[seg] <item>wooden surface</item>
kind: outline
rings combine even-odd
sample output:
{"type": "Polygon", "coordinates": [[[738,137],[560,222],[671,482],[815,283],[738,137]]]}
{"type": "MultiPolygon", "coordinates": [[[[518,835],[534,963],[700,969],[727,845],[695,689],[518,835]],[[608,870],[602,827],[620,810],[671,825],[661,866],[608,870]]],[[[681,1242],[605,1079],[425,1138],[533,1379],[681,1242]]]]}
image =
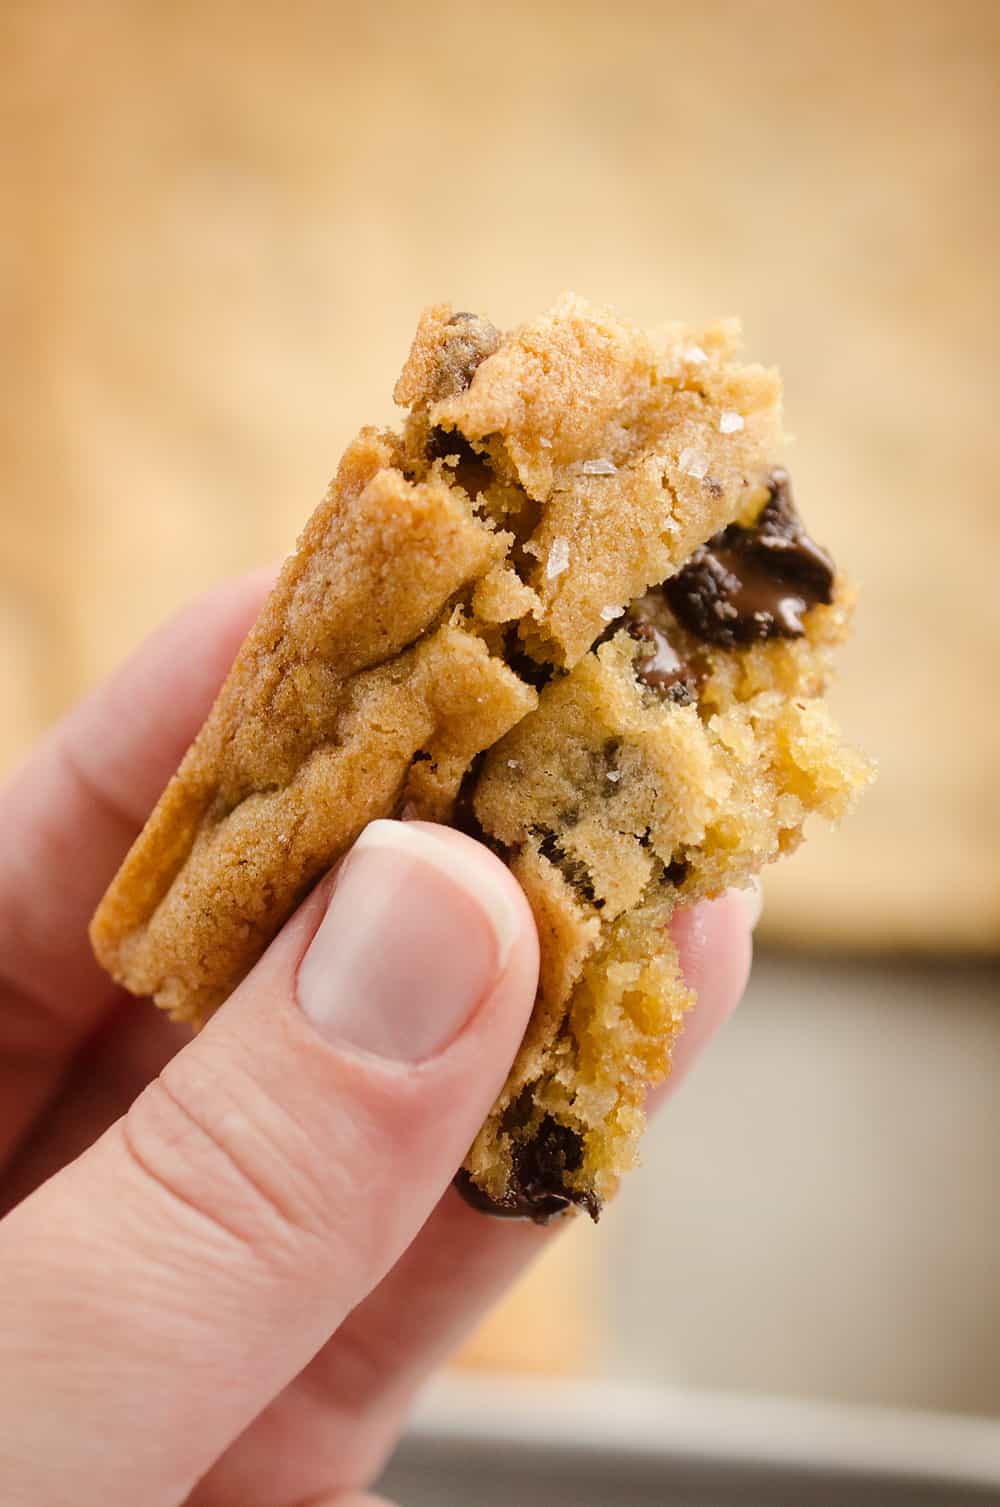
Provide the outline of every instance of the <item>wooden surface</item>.
{"type": "Polygon", "coordinates": [[[837,700],[849,731],[881,758],[882,781],[841,837],[823,837],[768,881],[768,928],[773,937],[877,947],[995,948],[1000,938],[1000,725],[993,700],[1000,635],[992,286],[997,249],[995,92],[1000,7],[987,3],[786,3],[413,5],[124,3],[42,0],[7,8],[2,27],[5,389],[0,451],[4,527],[0,533],[0,762],[7,766],[45,724],[176,603],[220,576],[286,552],[355,428],[391,416],[389,394],[421,305],[442,297],[513,323],[569,286],[640,321],[740,312],[754,353],[784,369],[796,490],[813,530],[860,578],[865,594],[837,700]]]}

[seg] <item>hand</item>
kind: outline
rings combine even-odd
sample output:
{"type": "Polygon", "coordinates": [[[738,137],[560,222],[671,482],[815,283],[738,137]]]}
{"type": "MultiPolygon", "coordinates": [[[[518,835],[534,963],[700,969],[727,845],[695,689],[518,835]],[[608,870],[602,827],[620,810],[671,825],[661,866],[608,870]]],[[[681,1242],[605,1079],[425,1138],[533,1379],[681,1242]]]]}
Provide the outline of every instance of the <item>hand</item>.
{"type": "MultiPolygon", "coordinates": [[[[94,964],[85,932],[90,913],[202,718],[270,583],[258,577],[227,586],[176,619],[47,738],[0,796],[0,1463],[4,1507],[358,1507],[394,1442],[414,1388],[553,1233],[487,1218],[468,1209],[448,1185],[504,1079],[531,1009],[538,947],[527,904],[507,869],[485,849],[455,831],[424,825],[379,824],[342,865],[336,890],[327,879],[316,889],[233,996],[197,1038],[117,990],[94,964]]],[[[673,1082],[740,997],[749,961],[745,910],[732,894],[678,918],[677,940],[700,1001],[678,1051],[673,1082]]]]}

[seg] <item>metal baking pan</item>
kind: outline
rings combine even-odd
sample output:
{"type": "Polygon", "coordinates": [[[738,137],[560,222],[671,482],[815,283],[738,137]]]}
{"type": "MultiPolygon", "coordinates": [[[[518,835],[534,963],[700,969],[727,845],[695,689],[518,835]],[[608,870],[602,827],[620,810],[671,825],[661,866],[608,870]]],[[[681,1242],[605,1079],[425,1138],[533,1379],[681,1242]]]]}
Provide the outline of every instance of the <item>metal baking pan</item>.
{"type": "Polygon", "coordinates": [[[550,1384],[450,1375],[429,1391],[378,1488],[401,1507],[857,1507],[981,1507],[1000,1504],[1000,1423],[990,1420],[596,1383],[550,1384]]]}

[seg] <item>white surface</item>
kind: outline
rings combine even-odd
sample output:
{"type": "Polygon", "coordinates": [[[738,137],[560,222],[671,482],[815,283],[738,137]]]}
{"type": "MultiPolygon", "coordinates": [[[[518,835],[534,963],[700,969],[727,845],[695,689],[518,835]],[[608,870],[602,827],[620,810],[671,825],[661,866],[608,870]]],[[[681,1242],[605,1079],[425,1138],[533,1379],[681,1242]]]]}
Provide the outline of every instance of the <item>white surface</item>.
{"type": "Polygon", "coordinates": [[[607,1370],[620,1379],[730,1392],[820,1398],[881,1407],[1000,1416],[1000,1203],[997,1170],[1000,1145],[1000,970],[986,966],[843,961],[761,954],[746,1000],[652,1127],[642,1149],[643,1166],[629,1175],[595,1235],[602,1287],[594,1307],[605,1327],[607,1370]]]}

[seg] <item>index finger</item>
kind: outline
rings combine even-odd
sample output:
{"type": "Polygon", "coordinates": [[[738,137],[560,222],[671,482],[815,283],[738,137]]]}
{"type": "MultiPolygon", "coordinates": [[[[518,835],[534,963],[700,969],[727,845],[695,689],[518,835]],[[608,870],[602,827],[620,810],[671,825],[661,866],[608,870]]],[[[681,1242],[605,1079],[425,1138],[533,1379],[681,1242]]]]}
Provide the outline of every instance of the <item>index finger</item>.
{"type": "Polygon", "coordinates": [[[186,608],[155,633],[132,658],[53,729],[0,792],[0,829],[5,835],[0,857],[0,1167],[57,1085],[72,1055],[120,994],[92,958],[86,926],[102,894],[203,719],[273,580],[273,571],[261,571],[227,583],[186,608]]]}

